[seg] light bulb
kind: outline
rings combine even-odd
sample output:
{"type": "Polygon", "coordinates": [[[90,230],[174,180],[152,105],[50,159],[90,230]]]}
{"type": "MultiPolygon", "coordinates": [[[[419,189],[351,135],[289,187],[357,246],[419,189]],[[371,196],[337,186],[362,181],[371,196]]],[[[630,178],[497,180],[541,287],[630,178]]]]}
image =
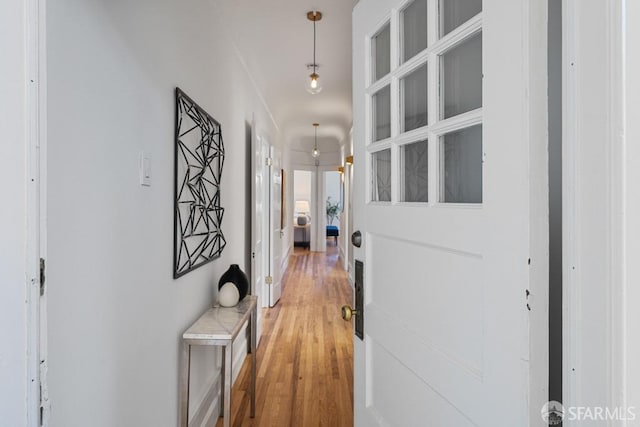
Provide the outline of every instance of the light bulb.
{"type": "Polygon", "coordinates": [[[310,82],[308,88],[307,86],[307,91],[312,94],[316,94],[321,92],[322,88],[320,84],[319,83],[319,76],[318,74],[314,72],[309,76],[310,78],[310,82]]]}
{"type": "Polygon", "coordinates": [[[314,148],[312,152],[312,156],[315,158],[317,158],[321,155],[320,154],[317,148],[314,148]]]}

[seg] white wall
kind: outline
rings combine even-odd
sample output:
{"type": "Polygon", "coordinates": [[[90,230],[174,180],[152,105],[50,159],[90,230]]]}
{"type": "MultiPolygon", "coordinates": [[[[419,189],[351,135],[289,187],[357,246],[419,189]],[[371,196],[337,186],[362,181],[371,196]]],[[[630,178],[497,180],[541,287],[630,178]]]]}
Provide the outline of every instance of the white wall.
{"type": "MultiPolygon", "coordinates": [[[[213,302],[218,277],[233,263],[245,263],[245,215],[251,214],[245,199],[246,124],[255,112],[257,125],[271,142],[278,142],[277,132],[240,59],[225,34],[213,1],[195,0],[187,3],[169,0],[97,1],[66,0],[49,3],[48,25],[49,61],[49,296],[50,393],[53,427],[94,426],[174,426],[177,420],[179,343],[182,332],[213,302]],[[174,86],[180,87],[222,124],[226,153],[221,192],[222,205],[226,210],[222,227],[228,243],[221,258],[177,280],[172,279],[174,122],[174,86]],[[142,188],[138,183],[137,157],[140,149],[152,154],[152,186],[142,188]]],[[[217,357],[209,350],[193,350],[191,408],[192,414],[217,377],[217,357]]]]}
{"type": "MultiPolygon", "coordinates": [[[[305,200],[311,202],[311,181],[312,173],[311,171],[295,170],[294,173],[294,201],[301,200],[305,200]]],[[[295,204],[294,209],[295,211],[295,204]]]]}
{"type": "Polygon", "coordinates": [[[0,198],[2,204],[0,208],[0,394],[0,424],[8,426],[26,425],[26,390],[27,378],[26,355],[27,347],[26,306],[26,257],[25,246],[27,241],[26,230],[26,152],[25,55],[25,2],[18,0],[7,0],[0,3],[0,89],[0,130],[2,137],[0,148],[0,198]]]}

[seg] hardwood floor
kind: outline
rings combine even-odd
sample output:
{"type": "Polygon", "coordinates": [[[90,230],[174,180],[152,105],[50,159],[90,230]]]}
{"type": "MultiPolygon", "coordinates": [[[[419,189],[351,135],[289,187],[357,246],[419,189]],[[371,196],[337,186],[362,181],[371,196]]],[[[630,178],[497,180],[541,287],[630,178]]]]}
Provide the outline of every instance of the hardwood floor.
{"type": "MultiPolygon", "coordinates": [[[[352,323],[342,321],[340,307],[352,301],[352,289],[349,284],[346,272],[337,266],[338,260],[337,248],[328,242],[327,253],[318,253],[296,248],[289,261],[289,267],[283,279],[283,291],[281,299],[274,309],[265,309],[263,334],[257,352],[257,385],[255,418],[249,418],[250,357],[246,359],[232,391],[232,426],[276,426],[280,427],[353,426],[353,341],[352,323]]],[[[222,426],[222,417],[215,426],[222,426]]]]}

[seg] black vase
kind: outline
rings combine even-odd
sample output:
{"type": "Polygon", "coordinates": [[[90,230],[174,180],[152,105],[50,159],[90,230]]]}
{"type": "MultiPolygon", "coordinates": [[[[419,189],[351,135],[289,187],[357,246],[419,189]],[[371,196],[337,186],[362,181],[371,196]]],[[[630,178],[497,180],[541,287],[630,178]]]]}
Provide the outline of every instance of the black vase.
{"type": "Polygon", "coordinates": [[[241,300],[247,295],[249,288],[249,281],[245,273],[241,270],[237,264],[231,264],[229,268],[222,276],[219,281],[218,285],[218,289],[222,288],[223,284],[230,282],[234,284],[238,290],[239,294],[239,300],[241,300]]]}

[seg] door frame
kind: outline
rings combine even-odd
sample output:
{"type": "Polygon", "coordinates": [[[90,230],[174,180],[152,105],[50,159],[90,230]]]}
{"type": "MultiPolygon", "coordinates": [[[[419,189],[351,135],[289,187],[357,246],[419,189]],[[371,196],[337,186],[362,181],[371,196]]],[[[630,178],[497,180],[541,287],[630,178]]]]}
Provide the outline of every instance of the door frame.
{"type": "MultiPolygon", "coordinates": [[[[628,362],[640,358],[640,340],[638,333],[640,294],[636,289],[640,272],[635,261],[640,251],[638,188],[640,154],[636,146],[639,129],[637,121],[626,119],[638,113],[640,101],[638,72],[640,56],[625,42],[640,34],[633,28],[640,18],[640,8],[633,2],[618,0],[603,3],[563,0],[563,289],[563,402],[566,407],[597,405],[613,408],[635,408],[636,416],[640,410],[640,381],[638,369],[628,362]],[[595,102],[583,94],[598,93],[595,102]],[[599,53],[590,58],[586,50],[599,53]],[[597,257],[588,251],[595,247],[597,257]],[[594,189],[594,174],[599,178],[594,189]],[[601,369],[596,373],[592,369],[595,365],[601,369]]],[[[565,420],[566,425],[579,425],[580,421],[565,420]]]]}
{"type": "MultiPolygon", "coordinates": [[[[317,218],[318,212],[318,186],[319,180],[318,175],[320,175],[321,170],[319,165],[318,167],[306,164],[294,163],[291,167],[292,174],[291,178],[292,190],[294,193],[292,206],[295,206],[295,170],[311,172],[310,208],[311,216],[311,223],[309,240],[310,244],[309,249],[311,251],[319,251],[318,247],[319,243],[317,231],[318,228],[316,224],[318,220],[317,218]]],[[[291,239],[295,239],[294,234],[291,239]]],[[[290,213],[294,213],[292,209],[290,213]]],[[[292,246],[295,245],[293,241],[292,246]]]]}
{"type": "Polygon", "coordinates": [[[41,284],[40,259],[46,260],[47,237],[47,77],[46,0],[29,0],[25,2],[26,58],[25,94],[26,102],[26,169],[25,184],[26,206],[26,277],[28,281],[26,315],[27,329],[26,350],[27,372],[26,420],[29,427],[48,426],[49,410],[47,378],[47,295],[45,283],[41,284]]]}

